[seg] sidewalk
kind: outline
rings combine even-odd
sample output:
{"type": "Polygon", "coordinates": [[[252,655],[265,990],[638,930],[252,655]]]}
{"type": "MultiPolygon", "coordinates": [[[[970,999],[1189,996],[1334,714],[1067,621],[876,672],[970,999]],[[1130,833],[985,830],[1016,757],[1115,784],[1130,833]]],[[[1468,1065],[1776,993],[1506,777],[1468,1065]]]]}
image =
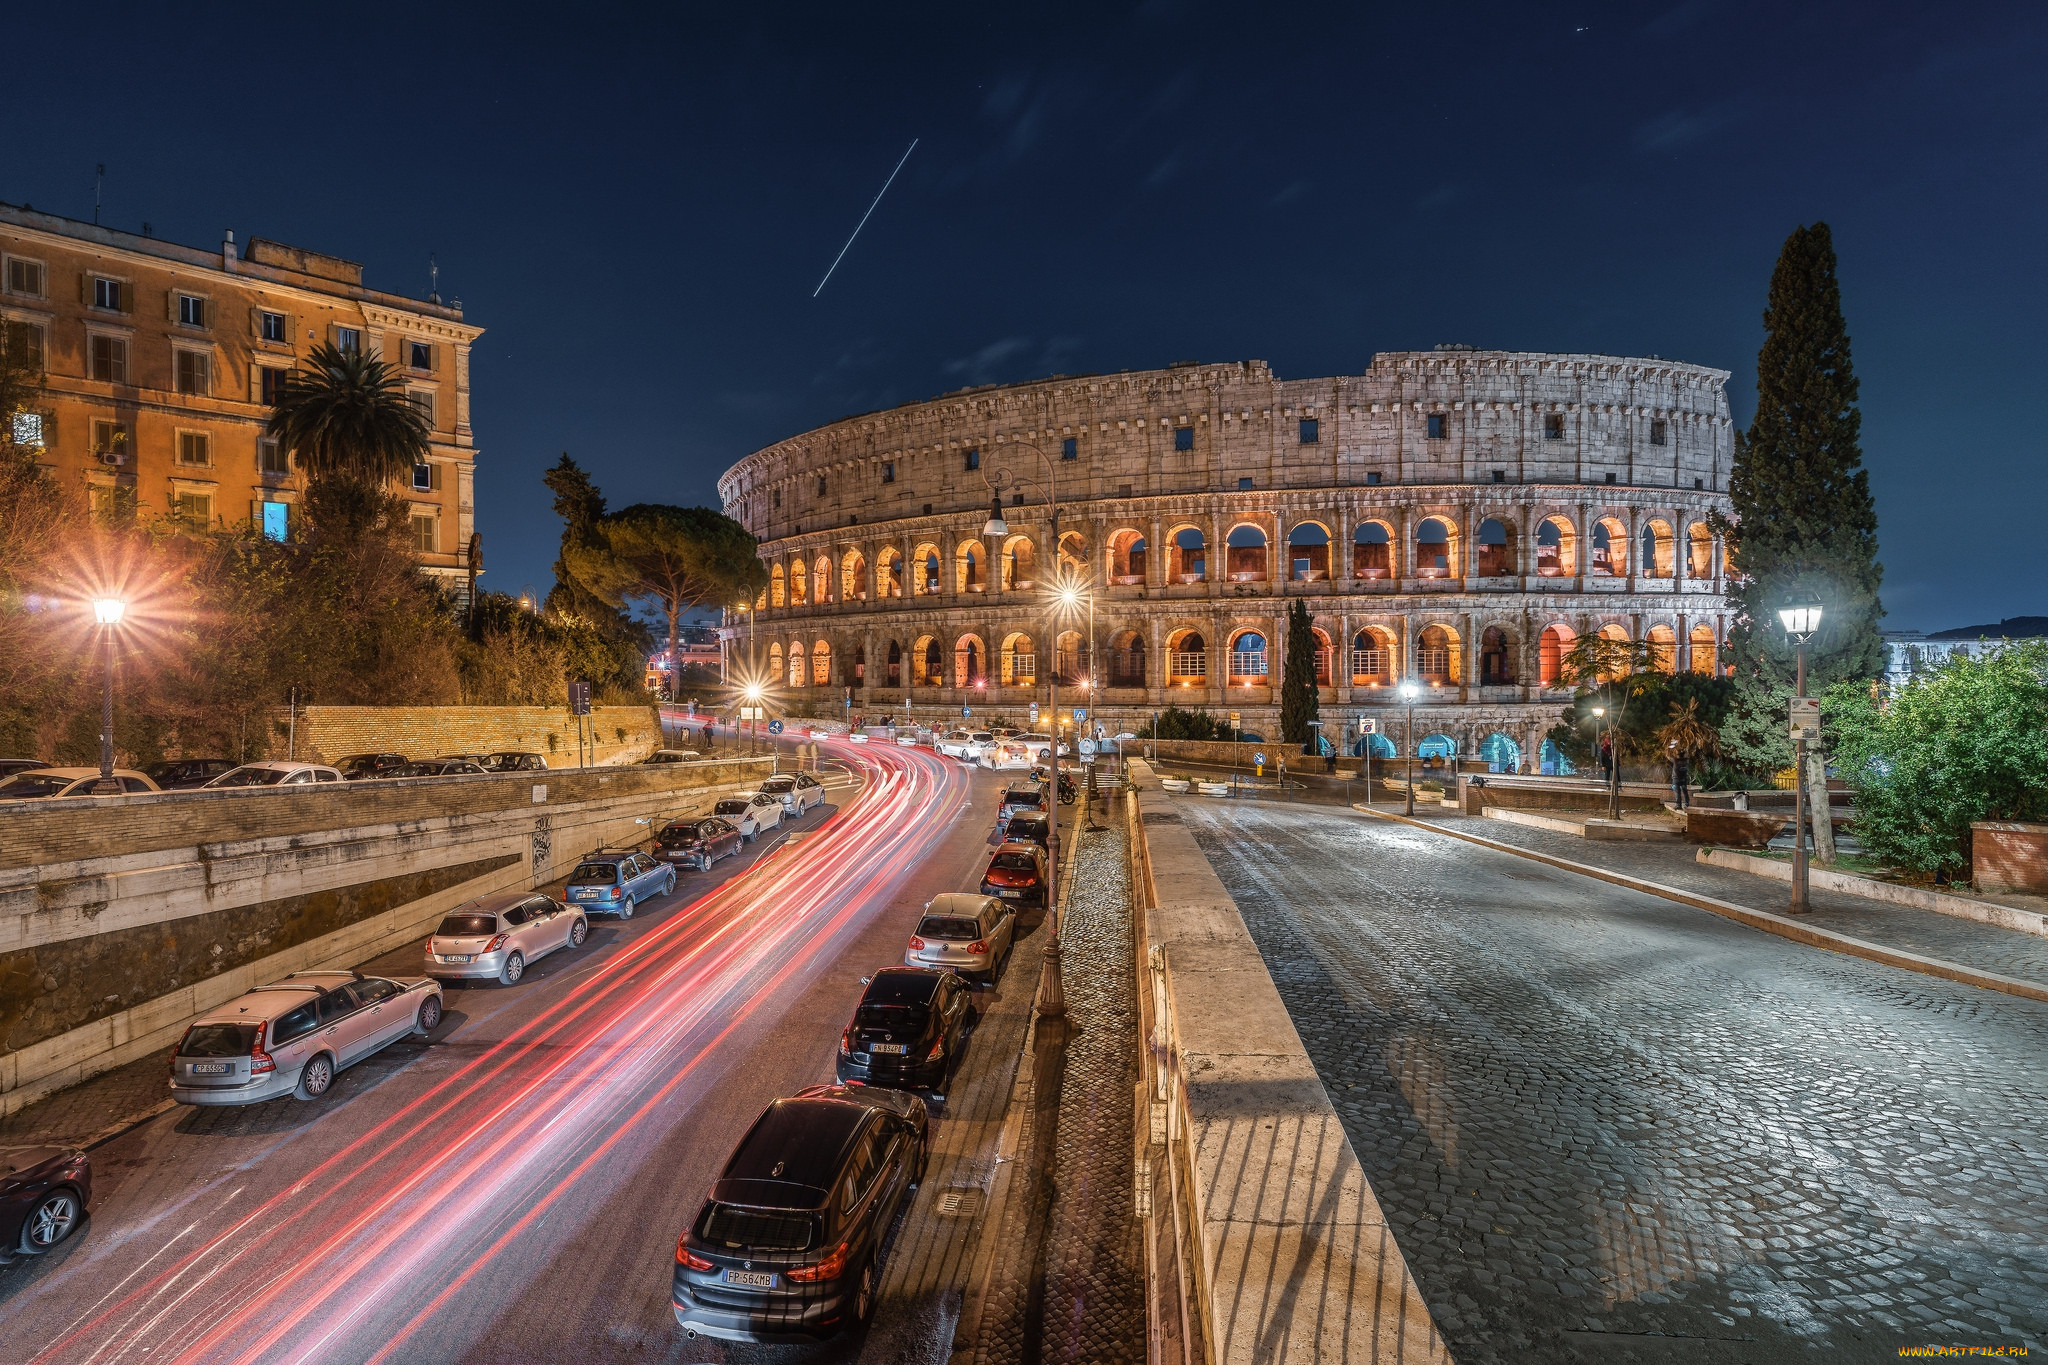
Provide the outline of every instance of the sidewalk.
{"type": "MultiPolygon", "coordinates": [[[[1817,928],[1916,954],[2048,986],[2048,938],[1846,894],[1815,890],[1808,897],[1813,910],[1801,920],[1817,928]]],[[[1463,816],[1449,811],[1425,811],[1419,807],[1415,818],[1507,844],[1775,914],[1787,913],[1788,887],[1775,880],[1698,862],[1694,844],[1590,840],[1506,821],[1463,816]]]]}

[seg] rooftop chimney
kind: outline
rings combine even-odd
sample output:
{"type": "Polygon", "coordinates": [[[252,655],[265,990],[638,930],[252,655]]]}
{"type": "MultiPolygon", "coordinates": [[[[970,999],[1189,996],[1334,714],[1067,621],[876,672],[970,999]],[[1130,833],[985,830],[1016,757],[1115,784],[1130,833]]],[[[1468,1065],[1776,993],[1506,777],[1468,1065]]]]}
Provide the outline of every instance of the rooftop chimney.
{"type": "Polygon", "coordinates": [[[224,270],[231,272],[235,270],[237,255],[234,233],[231,229],[224,231],[224,237],[221,250],[224,270]]]}

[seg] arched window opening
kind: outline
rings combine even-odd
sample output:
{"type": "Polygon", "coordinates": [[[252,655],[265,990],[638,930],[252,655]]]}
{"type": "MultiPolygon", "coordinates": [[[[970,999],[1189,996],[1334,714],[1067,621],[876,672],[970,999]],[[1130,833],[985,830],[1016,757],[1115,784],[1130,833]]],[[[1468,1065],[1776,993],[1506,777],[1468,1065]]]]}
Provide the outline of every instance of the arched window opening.
{"type": "Polygon", "coordinates": [[[782,645],[778,642],[770,645],[768,656],[768,672],[771,680],[780,681],[784,676],[784,653],[782,645]]]}
{"type": "Polygon", "coordinates": [[[983,551],[979,543],[970,541],[960,547],[957,554],[957,566],[956,591],[966,593],[982,593],[985,587],[983,551]]]}
{"type": "Polygon", "coordinates": [[[1087,684],[1093,672],[1089,648],[1079,631],[1067,631],[1058,634],[1055,641],[1054,662],[1054,675],[1062,686],[1078,687],[1087,684]]]}
{"type": "Polygon", "coordinates": [[[1521,748],[1511,737],[1499,732],[1493,732],[1481,744],[1478,757],[1487,763],[1489,772],[1513,774],[1521,770],[1521,748]]]}
{"type": "Polygon", "coordinates": [[[866,562],[864,555],[859,550],[849,551],[842,561],[842,579],[840,595],[840,601],[862,601],[867,599],[866,562]]]}
{"type": "Polygon", "coordinates": [[[825,604],[835,600],[831,591],[832,566],[830,558],[821,554],[816,558],[813,586],[815,599],[818,604],[825,604]]]}
{"type": "Polygon", "coordinates": [[[1369,750],[1373,758],[1383,760],[1398,758],[1398,751],[1389,736],[1378,732],[1358,738],[1351,746],[1351,756],[1363,758],[1369,750]]]}
{"type": "Polygon", "coordinates": [[[926,546],[918,552],[918,591],[920,595],[938,595],[941,591],[941,559],[936,547],[926,546]]]}
{"type": "Polygon", "coordinates": [[[1697,624],[1690,630],[1690,671],[1711,676],[1717,672],[1717,643],[1713,627],[1706,624],[1697,624]]]}
{"type": "Polygon", "coordinates": [[[1145,581],[1147,548],[1144,536],[1134,529],[1125,528],[1112,533],[1108,545],[1107,577],[1111,583],[1125,586],[1141,584],[1145,581]]]}
{"type": "MultiPolygon", "coordinates": [[[[1625,644],[1630,638],[1626,628],[1616,623],[1611,623],[1601,627],[1597,634],[1604,639],[1625,644]]],[[[1603,684],[1615,681],[1618,675],[1610,670],[1602,670],[1597,676],[1597,681],[1603,684]]]]}
{"type": "Polygon", "coordinates": [[[1676,542],[1670,525],[1659,518],[1646,522],[1639,536],[1638,572],[1648,578],[1671,579],[1676,575],[1676,542]]]}
{"type": "Polygon", "coordinates": [[[1592,576],[1621,576],[1627,574],[1627,539],[1625,529],[1617,519],[1603,518],[1593,527],[1590,569],[1592,576]]]}
{"type": "Polygon", "coordinates": [[[1502,578],[1514,576],[1516,572],[1513,531],[1507,523],[1497,518],[1488,518],[1482,521],[1477,534],[1477,553],[1475,572],[1480,578],[1502,578]]]}
{"type": "Polygon", "coordinates": [[[1317,523],[1301,523],[1293,529],[1289,538],[1289,579],[1296,582],[1327,580],[1330,576],[1330,538],[1326,529],[1317,523]]]}
{"type": "Polygon", "coordinates": [[[904,576],[904,563],[901,553],[893,548],[887,548],[880,552],[877,559],[877,595],[884,599],[905,597],[907,587],[904,576]]]}
{"type": "Polygon", "coordinates": [[[1425,628],[1420,635],[1416,655],[1416,673],[1421,680],[1431,686],[1456,685],[1459,675],[1458,638],[1450,628],[1440,625],[1432,625],[1425,628]]]}
{"type": "Polygon", "coordinates": [[[1575,632],[1560,623],[1545,627],[1539,638],[1539,683],[1546,688],[1564,686],[1563,661],[1575,642],[1575,632]]]}
{"type": "Polygon", "coordinates": [[[812,647],[812,682],[814,686],[830,686],[832,657],[830,645],[827,641],[820,639],[812,647]]]}
{"type": "Polygon", "coordinates": [[[1415,552],[1416,577],[1421,578],[1444,578],[1452,576],[1452,535],[1450,526],[1440,518],[1425,518],[1417,530],[1415,552]]]}
{"type": "Polygon", "coordinates": [[[1005,592],[1026,590],[1035,585],[1038,578],[1035,557],[1035,547],[1027,537],[1013,536],[1005,543],[1003,551],[1003,583],[1005,592]]]}
{"type": "Polygon", "coordinates": [[[1206,547],[1203,534],[1199,528],[1185,527],[1172,534],[1172,560],[1170,567],[1172,581],[1182,583],[1202,582],[1207,576],[1206,547]]]}
{"type": "Polygon", "coordinates": [[[955,686],[965,688],[985,687],[985,651],[977,636],[968,635],[960,638],[955,647],[955,686]]]}
{"type": "Polygon", "coordinates": [[[1108,686],[1113,687],[1142,687],[1146,685],[1146,645],[1143,636],[1135,631],[1124,631],[1113,638],[1109,663],[1108,686]]]}
{"type": "Polygon", "coordinates": [[[800,558],[791,562],[789,585],[791,606],[798,606],[808,604],[808,572],[804,561],[800,558]]]}
{"type": "Polygon", "coordinates": [[[1085,538],[1078,532],[1069,531],[1062,534],[1059,541],[1058,552],[1057,576],[1064,582],[1084,581],[1088,574],[1088,552],[1085,538]]]}
{"type": "Polygon", "coordinates": [[[1435,760],[1440,764],[1449,764],[1454,767],[1458,750],[1455,738],[1441,733],[1435,733],[1425,736],[1416,746],[1416,757],[1427,760],[1435,760]]]}
{"type": "Polygon", "coordinates": [[[1003,642],[1000,664],[1002,687],[1027,687],[1035,684],[1037,677],[1037,663],[1032,639],[1019,631],[1009,635],[1003,642]]]}
{"type": "Polygon", "coordinates": [[[886,685],[892,688],[902,686],[902,666],[903,654],[900,644],[892,639],[888,644],[886,671],[886,685]]]}
{"type": "Polygon", "coordinates": [[[1503,686],[1515,683],[1516,675],[1513,645],[1506,631],[1497,626],[1485,628],[1481,636],[1480,681],[1482,686],[1503,686]]]}
{"type": "Polygon", "coordinates": [[[779,563],[771,567],[770,577],[769,600],[773,607],[780,608],[786,606],[786,585],[784,569],[779,563]]]}
{"type": "Polygon", "coordinates": [[[1312,632],[1315,640],[1314,659],[1314,670],[1316,683],[1320,688],[1333,685],[1332,667],[1333,651],[1328,634],[1321,627],[1313,627],[1312,632]]]}
{"type": "Polygon", "coordinates": [[[1552,517],[1542,521],[1537,534],[1537,572],[1539,576],[1573,576],[1577,571],[1575,534],[1569,524],[1560,518],[1552,517]]]}
{"type": "Polygon", "coordinates": [[[1367,521],[1355,530],[1353,552],[1353,577],[1360,579],[1386,579],[1391,573],[1390,554],[1391,535],[1388,527],[1380,522],[1367,521]]]}
{"type": "Polygon", "coordinates": [[[1651,669],[1659,673],[1674,674],[1677,670],[1677,644],[1674,629],[1667,625],[1653,625],[1647,630],[1645,638],[1649,648],[1651,669]]]}
{"type": "Polygon", "coordinates": [[[1266,638],[1255,630],[1239,633],[1232,641],[1229,653],[1229,685],[1244,687],[1266,686],[1268,675],[1268,655],[1266,638]]]}
{"type": "Polygon", "coordinates": [[[1181,631],[1174,634],[1168,641],[1168,685],[1191,686],[1206,686],[1207,660],[1206,643],[1203,636],[1194,631],[1181,631]]]}
{"type": "Polygon", "coordinates": [[[856,645],[853,657],[853,686],[864,686],[866,678],[866,668],[865,645],[856,645]]]}
{"type": "Polygon", "coordinates": [[[1351,673],[1353,686],[1387,687],[1392,684],[1394,665],[1393,635],[1377,627],[1359,630],[1351,642],[1351,673]]]}
{"type": "Polygon", "coordinates": [[[1575,771],[1574,767],[1557,746],[1547,738],[1542,741],[1539,752],[1539,764],[1540,774],[1546,776],[1570,775],[1575,771]]]}
{"type": "Polygon", "coordinates": [[[1267,559],[1267,537],[1263,531],[1253,526],[1241,525],[1232,529],[1227,537],[1227,575],[1230,580],[1239,582],[1262,581],[1268,576],[1267,559]]]}
{"type": "Polygon", "coordinates": [[[912,686],[940,687],[944,685],[944,667],[942,646],[935,636],[921,637],[913,646],[912,655],[912,686]]]}
{"type": "Polygon", "coordinates": [[[808,683],[809,660],[808,652],[801,641],[792,642],[789,653],[788,685],[792,687],[803,687],[808,683]]]}
{"type": "Polygon", "coordinates": [[[1688,576],[1695,579],[1705,580],[1712,578],[1712,531],[1706,523],[1694,522],[1688,529],[1688,576]]]}

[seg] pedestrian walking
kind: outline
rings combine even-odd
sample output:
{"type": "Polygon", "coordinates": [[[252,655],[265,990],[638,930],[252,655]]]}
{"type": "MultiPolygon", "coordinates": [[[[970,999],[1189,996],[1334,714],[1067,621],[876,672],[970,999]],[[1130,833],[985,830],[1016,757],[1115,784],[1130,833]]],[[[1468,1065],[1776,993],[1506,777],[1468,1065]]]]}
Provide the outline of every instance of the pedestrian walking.
{"type": "Polygon", "coordinates": [[[1615,762],[1614,748],[1611,734],[1605,734],[1601,737],[1599,749],[1599,761],[1604,780],[1611,784],[1613,779],[1615,762]]]}
{"type": "Polygon", "coordinates": [[[1674,803],[1677,810],[1685,810],[1689,808],[1689,766],[1686,756],[1673,745],[1671,751],[1671,781],[1674,794],[1674,803]]]}

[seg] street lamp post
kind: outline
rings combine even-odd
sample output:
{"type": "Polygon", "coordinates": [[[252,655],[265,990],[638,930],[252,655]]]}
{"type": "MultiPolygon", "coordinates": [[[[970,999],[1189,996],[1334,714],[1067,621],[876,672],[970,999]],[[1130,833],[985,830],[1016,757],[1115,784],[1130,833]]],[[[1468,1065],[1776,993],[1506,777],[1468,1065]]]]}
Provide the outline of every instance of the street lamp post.
{"type": "Polygon", "coordinates": [[[1808,896],[1808,863],[1806,849],[1806,811],[1809,798],[1807,780],[1805,707],[1801,705],[1806,696],[1806,653],[1808,641],[1817,629],[1822,615],[1822,604],[1810,596],[1805,600],[1786,607],[1779,612],[1784,627],[1796,644],[1796,674],[1795,697],[1790,716],[1795,753],[1795,813],[1791,913],[1800,914],[1810,910],[1808,896]]]}
{"type": "Polygon", "coordinates": [[[1420,689],[1412,678],[1400,683],[1399,694],[1406,707],[1406,732],[1404,742],[1406,754],[1406,814],[1412,818],[1414,811],[1414,765],[1413,714],[1414,704],[1420,689]]]}
{"type": "MultiPolygon", "coordinates": [[[[1603,780],[1607,782],[1612,792],[1612,773],[1618,766],[1618,755],[1614,755],[1612,751],[1613,726],[1610,722],[1606,728],[1609,741],[1609,757],[1608,772],[1603,775],[1603,780]]],[[[1592,713],[1596,719],[1596,754],[1599,731],[1598,720],[1606,715],[1606,707],[1599,705],[1592,707],[1592,713]]],[[[1614,818],[1611,810],[1609,818],[1614,818]]]]}
{"type": "Polygon", "coordinates": [[[93,606],[96,621],[100,627],[103,645],[104,675],[100,776],[93,789],[95,794],[120,794],[121,788],[113,775],[114,638],[114,633],[125,613],[126,601],[115,597],[94,599],[93,606]]]}

